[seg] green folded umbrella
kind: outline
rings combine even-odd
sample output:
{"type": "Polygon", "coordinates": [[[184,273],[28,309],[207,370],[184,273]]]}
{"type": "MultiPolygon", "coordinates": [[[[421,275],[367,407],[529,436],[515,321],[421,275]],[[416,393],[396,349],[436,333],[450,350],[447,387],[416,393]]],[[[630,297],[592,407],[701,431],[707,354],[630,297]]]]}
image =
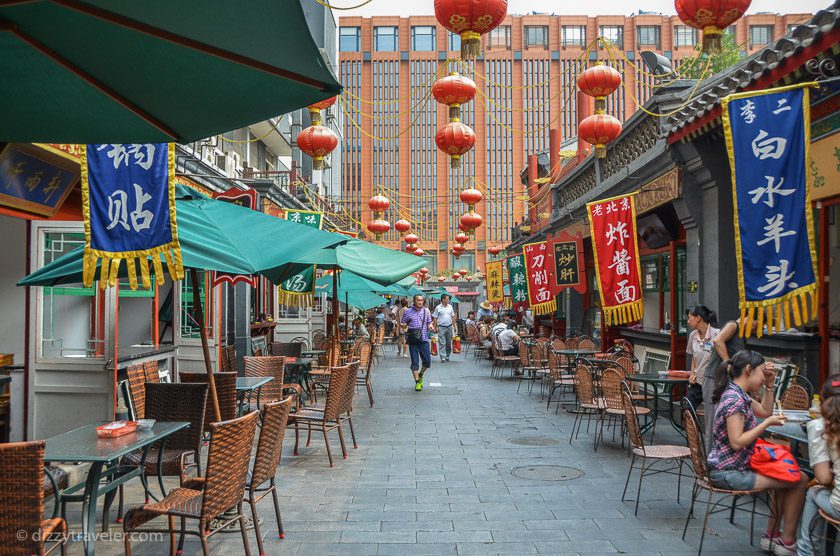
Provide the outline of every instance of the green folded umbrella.
{"type": "MultiPolygon", "coordinates": [[[[389,285],[382,285],[358,275],[350,271],[345,270],[338,273],[338,292],[339,300],[343,300],[346,292],[362,292],[380,294],[385,294],[404,295],[404,289],[400,286],[395,284],[389,285]]],[[[330,297],[334,295],[333,278],[330,274],[319,278],[316,282],[316,292],[321,292],[325,293],[330,297]]]]}
{"type": "Polygon", "coordinates": [[[0,93],[0,142],[107,143],[191,142],[268,119],[339,94],[342,89],[324,61],[308,29],[301,4],[298,0],[251,0],[239,4],[224,0],[56,1],[33,0],[0,4],[0,73],[4,81],[0,93]]]}

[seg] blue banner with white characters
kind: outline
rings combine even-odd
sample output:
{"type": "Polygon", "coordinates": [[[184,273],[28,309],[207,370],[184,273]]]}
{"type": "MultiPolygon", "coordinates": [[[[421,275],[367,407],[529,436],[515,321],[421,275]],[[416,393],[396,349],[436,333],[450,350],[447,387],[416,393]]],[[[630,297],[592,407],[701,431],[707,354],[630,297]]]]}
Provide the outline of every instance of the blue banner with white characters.
{"type": "Polygon", "coordinates": [[[89,286],[93,281],[97,264],[101,261],[100,283],[102,287],[115,284],[121,262],[126,261],[129,281],[132,289],[137,288],[137,265],[140,271],[144,288],[150,287],[149,256],[158,282],[163,283],[162,255],[173,278],[183,279],[183,268],[177,234],[175,203],[174,163],[175,151],[174,145],[164,144],[109,144],[87,145],[82,154],[82,184],[85,239],[84,283],[89,286]]]}
{"type": "Polygon", "coordinates": [[[814,226],[806,164],[810,141],[809,84],[732,95],[722,100],[724,129],[732,176],[737,260],[742,334],[749,336],[754,327],[760,337],[765,325],[772,332],[797,327],[815,317],[818,284],[814,226]]]}

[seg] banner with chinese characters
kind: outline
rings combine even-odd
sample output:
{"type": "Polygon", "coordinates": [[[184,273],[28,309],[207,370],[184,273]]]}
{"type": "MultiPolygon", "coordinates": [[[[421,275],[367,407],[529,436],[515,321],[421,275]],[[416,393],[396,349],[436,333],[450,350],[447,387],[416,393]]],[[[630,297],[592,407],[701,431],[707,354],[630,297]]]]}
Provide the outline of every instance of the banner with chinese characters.
{"type": "Polygon", "coordinates": [[[520,254],[507,257],[507,264],[511,305],[517,308],[520,305],[527,305],[528,299],[527,280],[527,276],[524,258],[524,255],[520,254]]]}
{"type": "Polygon", "coordinates": [[[503,261],[500,260],[496,261],[490,261],[486,263],[486,282],[487,300],[491,303],[500,303],[504,302],[503,284],[503,261]]]}
{"type": "Polygon", "coordinates": [[[83,269],[83,283],[89,288],[94,280],[97,263],[102,261],[99,279],[101,288],[115,285],[121,262],[126,262],[130,287],[137,289],[137,268],[139,264],[143,287],[151,288],[150,271],[147,258],[151,258],[157,285],[164,284],[162,255],[173,279],[182,279],[184,275],[177,229],[175,195],[175,144],[89,144],[81,151],[81,165],[83,218],[85,233],[85,249],[83,269]]]}
{"type": "MultiPolygon", "coordinates": [[[[316,267],[313,266],[282,282],[278,289],[278,299],[280,304],[303,307],[313,305],[316,280],[316,267]]],[[[324,214],[318,212],[293,209],[286,209],[286,220],[316,228],[321,229],[324,214]]]]}
{"type": "Polygon", "coordinates": [[[526,270],[528,296],[531,309],[535,315],[547,314],[556,311],[556,299],[552,292],[552,283],[554,279],[553,258],[546,241],[523,245],[523,251],[526,270]]]}
{"type": "Polygon", "coordinates": [[[643,296],[640,279],[641,271],[636,226],[634,194],[587,203],[587,207],[601,306],[605,324],[609,326],[618,325],[641,320],[643,316],[643,296]]]}
{"type": "MultiPolygon", "coordinates": [[[[228,190],[214,195],[214,199],[227,202],[253,210],[257,209],[257,193],[254,189],[242,190],[232,188],[228,190]]],[[[252,287],[256,288],[258,283],[258,277],[247,275],[238,275],[221,272],[214,272],[212,276],[212,287],[225,283],[233,284],[240,283],[244,283],[252,287]]]]}
{"type": "Polygon", "coordinates": [[[572,240],[570,241],[557,241],[553,243],[553,248],[555,271],[555,280],[557,287],[562,288],[570,287],[579,285],[581,281],[581,275],[579,267],[579,259],[578,254],[581,250],[580,240],[572,240]]]}
{"type": "Polygon", "coordinates": [[[810,175],[807,168],[810,140],[809,83],[795,86],[731,95],[722,100],[724,130],[733,184],[736,253],[741,315],[741,333],[748,336],[755,326],[758,336],[762,335],[765,324],[770,332],[779,332],[794,326],[799,327],[817,315],[818,272],[811,198],[810,175]]]}
{"type": "Polygon", "coordinates": [[[48,217],[52,216],[59,210],[79,178],[80,170],[76,159],[63,151],[44,144],[9,144],[0,150],[0,205],[2,205],[48,217]]]}

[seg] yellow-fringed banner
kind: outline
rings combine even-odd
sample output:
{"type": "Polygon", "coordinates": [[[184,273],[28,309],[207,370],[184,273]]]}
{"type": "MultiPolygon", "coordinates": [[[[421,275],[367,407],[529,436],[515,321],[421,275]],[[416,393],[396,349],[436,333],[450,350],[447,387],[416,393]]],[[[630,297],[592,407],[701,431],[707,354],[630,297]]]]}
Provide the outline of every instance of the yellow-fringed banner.
{"type": "Polygon", "coordinates": [[[184,273],[177,228],[175,196],[175,148],[173,144],[90,144],[81,149],[81,169],[85,247],[83,266],[83,281],[86,286],[91,286],[96,277],[96,267],[101,263],[99,278],[101,289],[115,285],[122,261],[126,262],[127,273],[130,287],[135,290],[138,285],[137,271],[139,270],[144,288],[151,288],[149,257],[158,286],[164,283],[163,264],[164,260],[173,279],[183,279],[184,273]]]}
{"type": "Polygon", "coordinates": [[[810,131],[809,83],[787,87],[730,95],[722,100],[724,130],[732,177],[737,268],[741,317],[740,335],[751,335],[754,327],[759,338],[766,327],[770,333],[783,331],[794,326],[799,327],[817,316],[818,271],[809,173],[806,164],[809,159],[810,131]]]}

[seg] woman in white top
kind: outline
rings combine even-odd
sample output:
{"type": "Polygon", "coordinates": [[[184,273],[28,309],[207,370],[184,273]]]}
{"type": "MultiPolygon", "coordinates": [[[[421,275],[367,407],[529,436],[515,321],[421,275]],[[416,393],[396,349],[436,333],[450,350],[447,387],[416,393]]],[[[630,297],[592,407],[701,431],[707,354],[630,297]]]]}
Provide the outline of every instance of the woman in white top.
{"type": "MultiPolygon", "coordinates": [[[[687,342],[686,353],[692,356],[691,371],[688,390],[686,396],[696,410],[702,401],[704,406],[705,418],[705,431],[711,431],[714,423],[715,405],[712,400],[715,387],[715,368],[708,365],[715,350],[713,341],[720,331],[717,327],[717,314],[705,306],[697,305],[688,310],[688,325],[692,330],[687,342]]],[[[711,452],[713,435],[706,433],[706,447],[707,453],[711,452]]]]}

